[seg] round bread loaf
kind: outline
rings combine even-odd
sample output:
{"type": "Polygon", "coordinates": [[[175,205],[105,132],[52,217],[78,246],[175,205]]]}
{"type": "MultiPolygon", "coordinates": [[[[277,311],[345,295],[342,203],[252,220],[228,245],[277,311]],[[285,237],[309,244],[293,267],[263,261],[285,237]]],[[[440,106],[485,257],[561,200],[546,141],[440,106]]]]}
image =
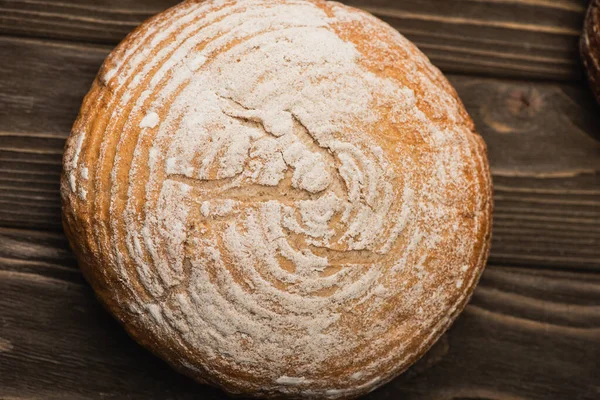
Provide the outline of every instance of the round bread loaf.
{"type": "Polygon", "coordinates": [[[418,359],[443,333],[466,304],[483,269],[489,249],[492,206],[490,174],[484,145],[451,85],[416,47],[385,23],[364,12],[334,2],[283,0],[241,0],[237,1],[187,1],[147,21],[127,37],[107,59],[86,98],[66,146],[62,184],[64,228],[84,274],[102,302],[136,340],[183,373],[234,394],[270,397],[321,398],[357,397],[389,381],[418,359]]]}
{"type": "Polygon", "coordinates": [[[580,41],[580,50],[583,62],[593,94],[600,104],[600,0],[591,0],[586,15],[583,32],[580,41]]]}

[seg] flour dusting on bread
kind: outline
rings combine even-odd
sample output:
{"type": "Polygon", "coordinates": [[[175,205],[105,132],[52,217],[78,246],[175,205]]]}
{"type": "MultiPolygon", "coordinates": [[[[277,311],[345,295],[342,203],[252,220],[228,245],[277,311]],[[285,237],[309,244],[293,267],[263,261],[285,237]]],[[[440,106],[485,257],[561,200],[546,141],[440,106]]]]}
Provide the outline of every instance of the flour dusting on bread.
{"type": "Polygon", "coordinates": [[[144,23],[110,55],[86,100],[68,143],[62,189],[65,208],[65,224],[84,272],[105,303],[135,337],[185,373],[235,393],[269,396],[285,394],[315,398],[342,398],[367,393],[407,368],[441,335],[470,296],[488,255],[491,212],[490,183],[485,148],[449,83],[412,44],[386,24],[361,11],[332,2],[281,0],[188,1],[144,23]]]}

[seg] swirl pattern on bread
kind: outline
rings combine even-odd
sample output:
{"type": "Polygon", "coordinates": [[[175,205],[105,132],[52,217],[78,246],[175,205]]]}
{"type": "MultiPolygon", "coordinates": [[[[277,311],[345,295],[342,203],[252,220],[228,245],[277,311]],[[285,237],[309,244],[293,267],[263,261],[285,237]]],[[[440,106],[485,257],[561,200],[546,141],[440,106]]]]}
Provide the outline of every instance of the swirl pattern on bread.
{"type": "Polygon", "coordinates": [[[484,145],[450,84],[410,42],[386,24],[364,12],[333,2],[281,0],[241,0],[237,1],[187,1],[147,21],[125,39],[107,59],[84,102],[66,147],[62,187],[65,229],[85,275],[106,307],[117,317],[135,339],[187,375],[234,393],[268,397],[343,398],[361,395],[388,381],[418,359],[441,335],[465,305],[479,277],[488,254],[491,222],[491,183],[484,145]]]}

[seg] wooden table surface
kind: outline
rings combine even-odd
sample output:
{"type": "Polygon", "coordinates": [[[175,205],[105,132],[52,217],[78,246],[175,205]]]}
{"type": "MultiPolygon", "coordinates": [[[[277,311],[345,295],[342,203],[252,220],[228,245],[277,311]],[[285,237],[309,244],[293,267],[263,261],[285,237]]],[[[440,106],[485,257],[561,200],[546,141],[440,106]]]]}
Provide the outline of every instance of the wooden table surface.
{"type": "MultiPolygon", "coordinates": [[[[460,318],[425,357],[402,376],[367,397],[374,399],[600,399],[600,144],[589,136],[600,135],[600,109],[594,102],[583,78],[577,48],[586,0],[352,0],[347,3],[364,8],[381,17],[416,43],[451,80],[487,143],[495,187],[495,215],[492,252],[486,270],[472,300],[460,318]]],[[[222,392],[198,385],[175,372],[133,342],[97,302],[92,291],[81,276],[60,228],[59,180],[63,146],[82,99],[105,56],[125,34],[147,17],[174,4],[177,0],[0,0],[0,399],[223,399],[222,392]]]]}

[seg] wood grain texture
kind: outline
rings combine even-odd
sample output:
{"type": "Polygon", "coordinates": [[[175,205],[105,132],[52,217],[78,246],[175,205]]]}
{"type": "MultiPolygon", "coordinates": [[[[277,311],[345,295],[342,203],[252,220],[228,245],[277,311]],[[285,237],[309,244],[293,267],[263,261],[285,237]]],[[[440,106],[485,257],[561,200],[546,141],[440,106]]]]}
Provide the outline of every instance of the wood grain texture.
{"type": "MultiPolygon", "coordinates": [[[[449,76],[488,145],[495,185],[496,210],[491,261],[519,265],[541,265],[600,269],[600,145],[588,135],[600,131],[596,105],[587,90],[567,84],[534,83],[453,75],[449,76]]],[[[63,146],[82,99],[102,61],[109,51],[109,47],[72,44],[58,42],[0,37],[0,59],[12,60],[0,65],[6,79],[0,79],[0,225],[59,230],[60,224],[59,179],[63,146]]]]}
{"type": "MultiPolygon", "coordinates": [[[[398,379],[369,395],[368,399],[543,399],[556,398],[597,399],[600,394],[596,363],[600,355],[600,276],[596,274],[535,270],[488,266],[470,304],[450,330],[419,363],[398,379]]],[[[35,398],[56,399],[213,399],[224,398],[219,391],[198,385],[171,370],[168,366],[139,347],[101,307],[78,271],[62,234],[0,228],[0,383],[0,398],[23,399],[35,398]]]]}
{"type": "MultiPolygon", "coordinates": [[[[540,79],[578,79],[582,73],[577,56],[577,44],[585,10],[585,0],[428,0],[346,0],[347,4],[366,9],[389,23],[412,40],[431,57],[432,61],[446,72],[454,72],[540,79]]],[[[137,0],[105,0],[100,4],[94,0],[0,0],[0,32],[16,35],[115,44],[146,18],[175,4],[179,0],[152,0],[144,2],[142,7],[137,0]]]]}

